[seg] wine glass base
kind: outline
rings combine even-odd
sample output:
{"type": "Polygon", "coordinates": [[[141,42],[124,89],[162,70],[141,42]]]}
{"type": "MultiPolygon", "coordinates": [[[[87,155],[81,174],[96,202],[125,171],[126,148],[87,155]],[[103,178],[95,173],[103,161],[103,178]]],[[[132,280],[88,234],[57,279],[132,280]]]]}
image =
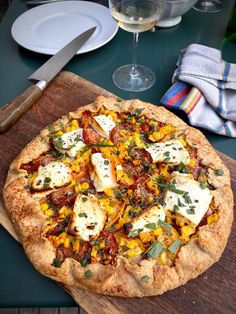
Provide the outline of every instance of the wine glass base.
{"type": "Polygon", "coordinates": [[[205,0],[207,1],[201,1],[196,4],[195,5],[193,8],[201,12],[210,13],[215,13],[219,12],[223,10],[223,6],[221,2],[213,2],[209,0],[210,1],[205,0]]]}
{"type": "Polygon", "coordinates": [[[135,75],[131,75],[132,65],[124,65],[116,70],[113,74],[112,78],[113,82],[116,86],[122,90],[130,92],[139,92],[144,91],[152,87],[156,81],[156,77],[153,71],[145,66],[137,65],[137,70],[135,75]]]}
{"type": "Polygon", "coordinates": [[[161,20],[156,24],[158,27],[165,28],[172,27],[177,25],[181,22],[182,18],[181,16],[179,16],[172,18],[168,18],[161,20]]]}

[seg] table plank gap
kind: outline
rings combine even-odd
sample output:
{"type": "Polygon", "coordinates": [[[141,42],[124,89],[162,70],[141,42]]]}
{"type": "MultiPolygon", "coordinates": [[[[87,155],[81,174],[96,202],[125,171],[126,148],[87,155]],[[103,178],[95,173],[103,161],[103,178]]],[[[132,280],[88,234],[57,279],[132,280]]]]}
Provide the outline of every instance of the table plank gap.
{"type": "Polygon", "coordinates": [[[57,314],[80,314],[80,307],[62,307],[60,308],[59,309],[59,313],[57,314]]]}
{"type": "Polygon", "coordinates": [[[42,314],[59,314],[59,308],[55,307],[56,308],[39,308],[39,312],[37,313],[42,314]]]}
{"type": "Polygon", "coordinates": [[[19,309],[17,308],[1,308],[0,310],[0,314],[18,314],[19,313],[19,309]]]}
{"type": "MultiPolygon", "coordinates": [[[[19,314],[38,314],[39,312],[39,308],[23,308],[19,309],[19,314]]],[[[47,313],[49,314],[49,312],[47,313]]]]}

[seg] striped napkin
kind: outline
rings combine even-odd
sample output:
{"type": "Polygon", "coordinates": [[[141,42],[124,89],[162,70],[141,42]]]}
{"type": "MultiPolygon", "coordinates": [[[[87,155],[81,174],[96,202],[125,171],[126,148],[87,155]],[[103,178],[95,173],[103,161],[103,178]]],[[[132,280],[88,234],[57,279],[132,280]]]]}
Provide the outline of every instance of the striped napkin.
{"type": "Polygon", "coordinates": [[[165,94],[161,100],[161,104],[168,108],[179,109],[185,111],[188,116],[190,123],[194,126],[203,128],[215,133],[236,138],[236,64],[230,64],[222,59],[221,51],[216,49],[197,44],[191,44],[186,49],[182,50],[172,79],[173,85],[165,94]]]}

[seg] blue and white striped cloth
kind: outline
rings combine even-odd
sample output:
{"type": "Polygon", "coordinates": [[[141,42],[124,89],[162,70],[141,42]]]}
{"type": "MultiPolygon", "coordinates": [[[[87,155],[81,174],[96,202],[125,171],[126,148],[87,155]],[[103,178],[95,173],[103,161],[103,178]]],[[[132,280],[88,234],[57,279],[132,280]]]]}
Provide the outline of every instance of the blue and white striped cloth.
{"type": "Polygon", "coordinates": [[[192,44],[182,51],[177,64],[177,68],[172,79],[173,85],[166,93],[161,100],[161,104],[169,108],[180,109],[185,111],[191,124],[225,136],[236,137],[236,64],[228,63],[222,59],[221,51],[216,49],[196,44],[192,44]]]}

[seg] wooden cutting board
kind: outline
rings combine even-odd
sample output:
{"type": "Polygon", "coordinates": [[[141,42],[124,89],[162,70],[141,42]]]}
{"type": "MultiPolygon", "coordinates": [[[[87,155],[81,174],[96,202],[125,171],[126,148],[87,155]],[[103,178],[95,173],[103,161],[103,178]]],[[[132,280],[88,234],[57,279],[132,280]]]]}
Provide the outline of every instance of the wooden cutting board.
{"type": "MultiPolygon", "coordinates": [[[[109,297],[96,295],[76,289],[68,287],[64,287],[72,296],[87,312],[92,314],[115,313],[129,314],[154,313],[169,313],[173,314],[178,313],[215,313],[236,313],[236,224],[234,223],[232,232],[223,255],[218,263],[213,266],[196,279],[189,282],[185,285],[180,287],[161,296],[151,297],[139,299],[137,298],[123,298],[109,297]]],[[[19,120],[15,126],[6,133],[0,136],[1,149],[0,160],[0,190],[2,190],[10,163],[24,146],[33,138],[37,135],[42,128],[51,123],[64,114],[74,110],[78,107],[93,102],[98,95],[112,96],[112,94],[101,88],[69,72],[62,72],[47,88],[38,102],[19,120]]],[[[235,197],[236,193],[236,161],[222,154],[220,154],[225,163],[231,171],[232,187],[235,197]]],[[[2,215],[0,215],[0,222],[4,225],[9,227],[9,231],[13,236],[13,231],[7,217],[2,210],[2,215]]]]}

